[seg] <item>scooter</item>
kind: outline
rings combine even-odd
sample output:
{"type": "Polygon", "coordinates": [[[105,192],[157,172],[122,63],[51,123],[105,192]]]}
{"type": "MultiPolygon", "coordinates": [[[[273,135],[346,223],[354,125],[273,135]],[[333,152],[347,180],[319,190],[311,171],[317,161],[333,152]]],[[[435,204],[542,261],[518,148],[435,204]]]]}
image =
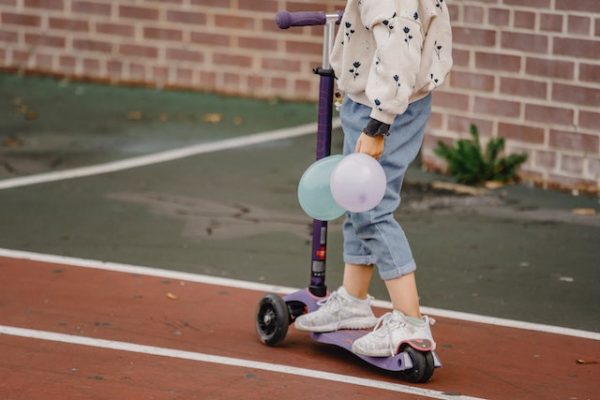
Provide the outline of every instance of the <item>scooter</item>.
{"type": "MultiPolygon", "coordinates": [[[[274,294],[267,294],[259,302],[256,315],[256,330],[261,341],[268,346],[275,346],[283,341],[287,334],[288,326],[294,322],[297,317],[305,313],[315,311],[319,306],[319,302],[327,298],[327,289],[325,282],[327,239],[327,221],[313,220],[311,274],[309,287],[281,297],[274,294]]],[[[280,11],[275,18],[279,28],[284,29],[294,26],[307,26],[324,25],[324,33],[322,65],[314,69],[314,73],[320,76],[316,160],[329,156],[331,151],[331,140],[334,88],[334,73],[331,67],[329,57],[334,42],[336,25],[341,21],[342,12],[328,14],[323,12],[296,12],[280,11]]],[[[396,355],[392,357],[372,357],[354,354],[370,364],[385,370],[397,372],[400,378],[415,383],[426,383],[432,376],[435,368],[441,367],[441,362],[428,340],[411,340],[401,344],[396,355]]],[[[326,333],[311,333],[312,339],[318,342],[338,346],[352,352],[352,342],[371,330],[340,330],[326,333]]]]}

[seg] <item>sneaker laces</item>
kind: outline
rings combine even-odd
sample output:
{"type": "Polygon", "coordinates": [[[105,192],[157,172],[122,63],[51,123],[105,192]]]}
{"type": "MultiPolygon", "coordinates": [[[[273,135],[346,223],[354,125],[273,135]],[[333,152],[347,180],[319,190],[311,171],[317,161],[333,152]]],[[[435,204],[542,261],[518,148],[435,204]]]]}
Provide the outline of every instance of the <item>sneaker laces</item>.
{"type": "Polygon", "coordinates": [[[319,310],[334,311],[332,312],[338,311],[341,307],[342,298],[338,292],[334,290],[330,296],[325,299],[317,301],[317,305],[319,306],[319,310]]]}
{"type": "Polygon", "coordinates": [[[373,334],[379,337],[387,336],[388,345],[392,357],[396,355],[396,350],[394,347],[392,339],[392,333],[394,329],[400,328],[406,326],[406,322],[401,318],[391,312],[388,312],[378,319],[377,323],[373,330],[373,334]]]}

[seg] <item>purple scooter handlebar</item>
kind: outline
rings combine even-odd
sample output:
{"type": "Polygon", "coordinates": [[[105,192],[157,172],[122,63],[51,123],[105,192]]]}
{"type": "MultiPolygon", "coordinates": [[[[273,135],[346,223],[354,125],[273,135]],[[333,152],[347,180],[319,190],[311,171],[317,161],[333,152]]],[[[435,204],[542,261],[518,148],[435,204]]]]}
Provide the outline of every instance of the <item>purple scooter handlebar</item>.
{"type": "Polygon", "coordinates": [[[284,29],[288,29],[289,27],[296,26],[325,25],[326,21],[326,16],[325,12],[316,11],[314,12],[299,12],[279,11],[276,16],[276,22],[279,28],[284,29]]]}
{"type": "MultiPolygon", "coordinates": [[[[294,12],[281,11],[276,14],[276,22],[279,28],[284,29],[294,26],[304,26],[325,25],[327,22],[327,13],[320,11],[294,12]]],[[[337,13],[339,17],[338,22],[344,12],[338,11],[337,13]]]]}

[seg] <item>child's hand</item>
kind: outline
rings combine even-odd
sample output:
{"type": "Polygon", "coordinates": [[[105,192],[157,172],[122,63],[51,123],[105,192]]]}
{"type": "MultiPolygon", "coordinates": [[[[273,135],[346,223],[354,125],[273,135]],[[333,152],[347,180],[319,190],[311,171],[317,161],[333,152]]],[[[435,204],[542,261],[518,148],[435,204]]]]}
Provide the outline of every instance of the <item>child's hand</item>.
{"type": "Polygon", "coordinates": [[[383,136],[377,136],[373,137],[369,136],[362,132],[359,137],[356,145],[355,152],[364,153],[369,155],[378,160],[382,156],[384,151],[385,137],[383,136]]]}

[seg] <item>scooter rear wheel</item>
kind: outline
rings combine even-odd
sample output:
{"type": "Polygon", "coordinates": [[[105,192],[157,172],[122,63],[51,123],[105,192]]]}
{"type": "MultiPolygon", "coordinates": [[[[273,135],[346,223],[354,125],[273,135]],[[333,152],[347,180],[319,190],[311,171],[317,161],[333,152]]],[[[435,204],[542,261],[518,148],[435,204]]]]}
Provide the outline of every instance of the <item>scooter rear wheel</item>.
{"type": "Polygon", "coordinates": [[[419,351],[408,345],[407,345],[401,350],[407,352],[413,363],[413,367],[409,369],[400,372],[401,377],[406,380],[413,383],[425,383],[432,377],[435,367],[433,355],[430,351],[424,352],[419,351]]]}
{"type": "Polygon", "coordinates": [[[260,339],[263,343],[270,346],[274,346],[280,343],[285,337],[287,333],[290,320],[290,316],[286,302],[279,296],[272,294],[266,294],[261,300],[258,306],[256,320],[256,329],[260,339]]]}

